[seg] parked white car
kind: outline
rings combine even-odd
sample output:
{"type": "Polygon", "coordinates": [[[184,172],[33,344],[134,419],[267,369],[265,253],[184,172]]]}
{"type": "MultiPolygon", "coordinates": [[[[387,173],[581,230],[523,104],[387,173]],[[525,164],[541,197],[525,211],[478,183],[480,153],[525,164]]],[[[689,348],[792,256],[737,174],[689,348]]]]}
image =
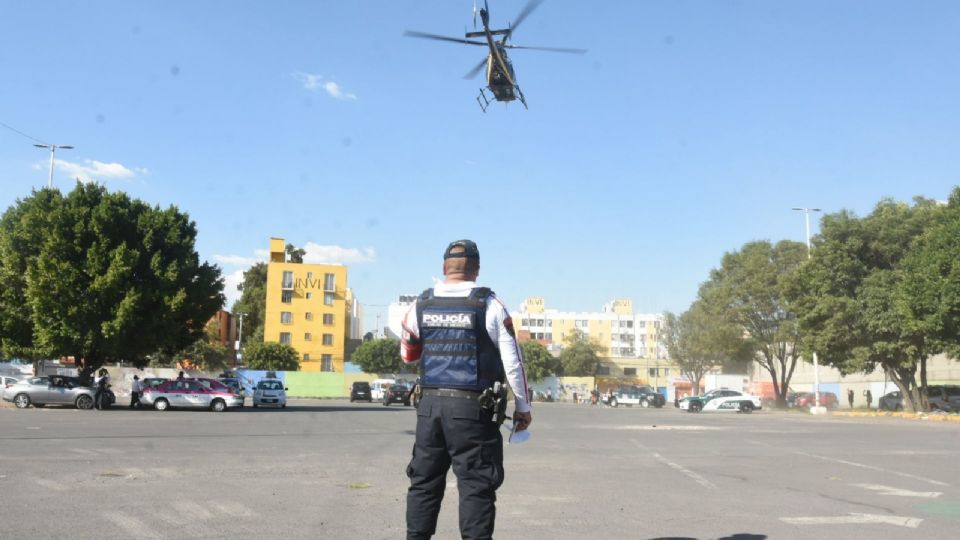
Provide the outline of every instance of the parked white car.
{"type": "Polygon", "coordinates": [[[396,383],[396,379],[376,379],[370,383],[372,401],[382,401],[386,390],[392,385],[396,383]]]}
{"type": "Polygon", "coordinates": [[[257,384],[253,396],[253,407],[265,406],[285,408],[287,404],[286,389],[282,380],[276,379],[262,379],[257,384]]]}

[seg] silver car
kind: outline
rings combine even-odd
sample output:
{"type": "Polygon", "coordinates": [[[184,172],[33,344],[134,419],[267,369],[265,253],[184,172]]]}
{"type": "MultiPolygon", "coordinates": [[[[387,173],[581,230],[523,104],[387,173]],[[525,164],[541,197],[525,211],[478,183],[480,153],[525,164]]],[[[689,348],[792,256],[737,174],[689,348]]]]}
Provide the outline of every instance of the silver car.
{"type": "Polygon", "coordinates": [[[92,409],[94,404],[95,389],[81,385],[77,378],[64,376],[50,376],[48,377],[34,377],[27,380],[20,381],[13,385],[3,389],[3,400],[12,402],[19,408],[28,408],[31,404],[37,407],[42,407],[49,404],[54,405],[73,405],[80,409],[92,409]]]}
{"type": "Polygon", "coordinates": [[[143,405],[150,406],[159,411],[163,411],[172,408],[205,408],[217,412],[221,412],[231,407],[241,407],[243,403],[243,397],[228,390],[217,387],[210,387],[195,379],[182,379],[163,382],[155,387],[145,387],[140,400],[143,405]]]}
{"type": "Polygon", "coordinates": [[[263,379],[258,382],[253,395],[253,407],[264,406],[269,406],[285,408],[287,404],[286,392],[287,388],[285,388],[282,381],[278,379],[263,379]]]}

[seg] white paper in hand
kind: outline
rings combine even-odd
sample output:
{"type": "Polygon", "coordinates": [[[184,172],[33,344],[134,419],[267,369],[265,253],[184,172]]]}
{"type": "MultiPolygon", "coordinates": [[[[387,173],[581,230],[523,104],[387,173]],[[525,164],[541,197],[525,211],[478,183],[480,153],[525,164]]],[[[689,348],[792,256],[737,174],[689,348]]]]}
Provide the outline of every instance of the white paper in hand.
{"type": "Polygon", "coordinates": [[[508,439],[508,444],[520,444],[525,442],[529,440],[530,436],[529,430],[517,431],[515,424],[511,430],[511,433],[508,439]]]}

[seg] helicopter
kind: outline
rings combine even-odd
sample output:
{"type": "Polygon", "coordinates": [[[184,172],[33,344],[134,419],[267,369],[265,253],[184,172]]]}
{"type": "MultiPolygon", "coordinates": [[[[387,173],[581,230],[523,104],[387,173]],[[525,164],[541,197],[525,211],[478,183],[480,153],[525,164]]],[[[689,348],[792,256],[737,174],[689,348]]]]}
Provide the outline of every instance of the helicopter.
{"type": "Polygon", "coordinates": [[[484,28],[480,31],[466,32],[465,39],[415,31],[405,31],[406,36],[488,47],[489,51],[487,57],[467,73],[463,78],[471,79],[478,75],[486,66],[487,78],[487,88],[481,88],[477,101],[484,113],[493,101],[507,102],[518,100],[523,104],[524,108],[528,108],[525,96],[516,82],[515,71],[507,53],[507,49],[523,49],[578,54],[584,54],[587,50],[570,48],[520,46],[508,42],[516,28],[541,4],[543,0],[530,0],[517,16],[514,22],[505,29],[490,29],[490,11],[486,0],[484,0],[484,7],[478,10],[474,2],[473,19],[475,31],[478,12],[484,28]],[[485,41],[477,41],[469,38],[485,38],[485,41]]]}

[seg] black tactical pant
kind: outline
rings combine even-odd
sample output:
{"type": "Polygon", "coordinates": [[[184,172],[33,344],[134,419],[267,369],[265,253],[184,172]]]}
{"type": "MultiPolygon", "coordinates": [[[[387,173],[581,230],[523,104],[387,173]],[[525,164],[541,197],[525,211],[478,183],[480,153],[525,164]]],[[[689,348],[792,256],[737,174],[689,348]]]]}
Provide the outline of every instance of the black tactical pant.
{"type": "Polygon", "coordinates": [[[407,539],[428,539],[435,533],[437,520],[446,485],[447,470],[452,466],[458,480],[459,500],[459,527],[463,539],[490,539],[494,531],[496,491],[503,482],[503,444],[498,425],[492,421],[492,412],[482,410],[477,399],[430,396],[424,396],[418,405],[416,436],[412,459],[407,468],[407,474],[411,482],[407,497],[407,539]]]}

